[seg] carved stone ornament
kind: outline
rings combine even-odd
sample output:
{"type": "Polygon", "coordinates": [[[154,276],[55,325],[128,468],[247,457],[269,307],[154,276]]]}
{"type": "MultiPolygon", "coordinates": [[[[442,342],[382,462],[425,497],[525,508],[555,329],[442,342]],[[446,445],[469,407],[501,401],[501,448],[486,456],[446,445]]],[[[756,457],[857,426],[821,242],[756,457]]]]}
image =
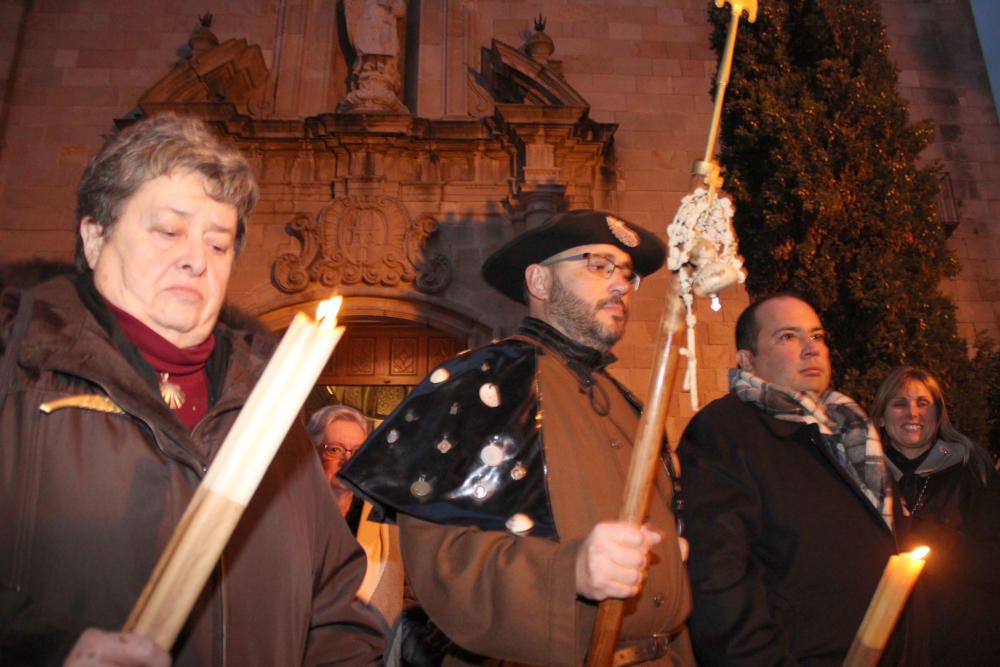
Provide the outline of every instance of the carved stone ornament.
{"type": "Polygon", "coordinates": [[[411,283],[419,291],[433,294],[444,290],[451,281],[452,270],[449,258],[431,248],[438,226],[436,220],[428,215],[413,219],[399,200],[378,196],[363,195],[336,200],[312,218],[305,214],[298,214],[288,225],[288,233],[300,240],[302,248],[298,254],[284,253],[276,259],[272,268],[273,282],[282,292],[293,293],[304,291],[312,282],[329,287],[340,285],[399,286],[403,283],[411,283]]]}
{"type": "Polygon", "coordinates": [[[237,113],[253,116],[264,116],[270,111],[273,102],[268,95],[269,71],[261,49],[258,45],[249,45],[245,39],[229,39],[221,44],[205,23],[211,24],[211,15],[201,16],[201,25],[193,31],[189,42],[190,56],[180,61],[163,77],[140,97],[138,104],[149,116],[155,113],[164,105],[197,104],[231,105],[237,113]]]}

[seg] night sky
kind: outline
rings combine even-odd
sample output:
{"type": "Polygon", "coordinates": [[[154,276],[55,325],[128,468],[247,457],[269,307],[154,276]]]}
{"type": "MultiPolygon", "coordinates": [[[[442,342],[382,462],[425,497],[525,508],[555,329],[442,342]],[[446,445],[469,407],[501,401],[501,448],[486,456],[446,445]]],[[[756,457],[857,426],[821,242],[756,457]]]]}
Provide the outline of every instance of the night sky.
{"type": "Polygon", "coordinates": [[[992,88],[995,107],[1000,107],[1000,3],[996,0],[971,0],[977,24],[981,44],[989,73],[992,88]]]}

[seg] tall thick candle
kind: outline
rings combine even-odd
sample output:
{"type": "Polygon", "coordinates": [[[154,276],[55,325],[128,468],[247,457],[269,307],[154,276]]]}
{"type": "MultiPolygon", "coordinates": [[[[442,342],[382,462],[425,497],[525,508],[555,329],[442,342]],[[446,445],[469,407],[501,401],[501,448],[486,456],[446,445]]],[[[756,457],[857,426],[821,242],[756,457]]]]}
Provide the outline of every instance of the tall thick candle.
{"type": "Polygon", "coordinates": [[[181,519],[125,625],[125,630],[144,634],[164,649],[169,650],[264,474],[344,331],[336,325],[336,315],[342,301],[340,296],[320,304],[315,321],[301,313],[297,314],[244,406],[181,519]]]}
{"type": "Polygon", "coordinates": [[[844,667],[862,667],[872,666],[876,664],[900,615],[913,587],[925,564],[923,559],[930,551],[928,547],[920,547],[912,552],[891,556],[845,660],[844,667]]]}
{"type": "Polygon", "coordinates": [[[246,505],[342,334],[343,328],[336,328],[336,314],[342,300],[337,296],[332,316],[325,317],[318,312],[319,319],[314,322],[306,314],[298,313],[230,431],[203,482],[203,486],[240,504],[246,505]]]}

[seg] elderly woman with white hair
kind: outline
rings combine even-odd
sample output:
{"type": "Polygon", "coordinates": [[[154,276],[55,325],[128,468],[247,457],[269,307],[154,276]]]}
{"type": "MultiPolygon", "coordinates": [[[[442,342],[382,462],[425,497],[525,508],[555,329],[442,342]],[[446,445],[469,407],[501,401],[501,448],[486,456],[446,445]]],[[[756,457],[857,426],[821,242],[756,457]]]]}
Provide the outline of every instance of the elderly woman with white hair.
{"type": "Polygon", "coordinates": [[[308,422],[307,429],[320,458],[332,491],[349,527],[364,550],[368,563],[365,577],[358,591],[358,598],[380,612],[389,627],[394,624],[402,610],[404,593],[404,575],[397,527],[371,521],[372,506],[353,494],[352,490],[336,475],[340,470],[362,446],[371,430],[371,423],[361,412],[350,406],[338,404],[325,406],[313,413],[308,422]]]}

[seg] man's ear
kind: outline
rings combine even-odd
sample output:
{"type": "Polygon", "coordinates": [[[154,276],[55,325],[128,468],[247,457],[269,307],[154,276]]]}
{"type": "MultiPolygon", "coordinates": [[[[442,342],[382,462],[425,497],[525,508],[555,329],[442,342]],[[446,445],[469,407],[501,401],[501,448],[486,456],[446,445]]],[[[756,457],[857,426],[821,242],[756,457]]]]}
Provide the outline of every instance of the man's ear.
{"type": "Polygon", "coordinates": [[[88,265],[91,270],[95,269],[105,239],[104,230],[100,224],[93,220],[90,216],[86,216],[80,222],[80,227],[79,232],[81,237],[84,254],[88,265]]]}
{"type": "Polygon", "coordinates": [[[545,267],[538,264],[531,264],[525,270],[525,282],[526,288],[530,296],[541,301],[548,301],[550,296],[552,279],[550,271],[545,267]]]}
{"type": "Polygon", "coordinates": [[[737,351],[737,360],[740,370],[750,373],[754,373],[753,358],[754,354],[750,351],[745,349],[741,349],[737,351]]]}

